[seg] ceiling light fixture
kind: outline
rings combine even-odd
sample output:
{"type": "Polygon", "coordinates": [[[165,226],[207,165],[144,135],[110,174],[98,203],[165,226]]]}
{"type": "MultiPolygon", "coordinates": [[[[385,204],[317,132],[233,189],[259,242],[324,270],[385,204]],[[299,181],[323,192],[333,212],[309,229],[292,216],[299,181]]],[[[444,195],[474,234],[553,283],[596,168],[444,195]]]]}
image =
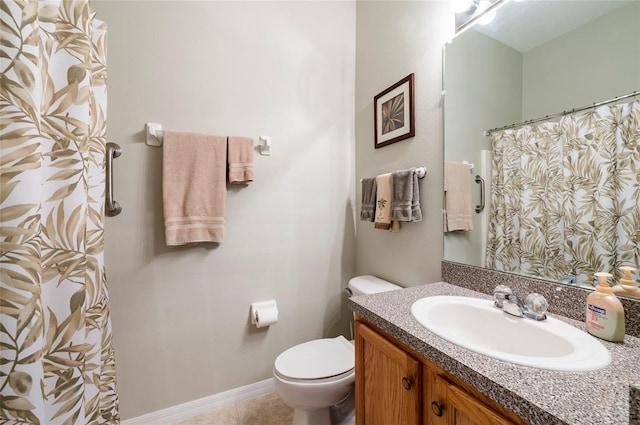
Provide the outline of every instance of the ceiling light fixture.
{"type": "Polygon", "coordinates": [[[496,16],[496,10],[494,9],[485,14],[477,21],[479,25],[487,25],[493,21],[496,16]]]}
{"type": "Polygon", "coordinates": [[[477,4],[477,0],[451,0],[451,8],[454,13],[462,13],[471,10],[475,3],[476,4],[477,4]]]}

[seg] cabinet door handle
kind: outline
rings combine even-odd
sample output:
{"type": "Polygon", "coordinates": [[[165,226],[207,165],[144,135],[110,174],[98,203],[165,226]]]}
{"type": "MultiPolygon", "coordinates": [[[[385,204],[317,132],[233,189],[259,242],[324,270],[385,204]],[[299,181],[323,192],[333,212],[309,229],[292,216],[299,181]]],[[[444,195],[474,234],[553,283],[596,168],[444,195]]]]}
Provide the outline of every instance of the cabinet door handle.
{"type": "Polygon", "coordinates": [[[404,389],[407,390],[411,390],[413,383],[411,379],[406,377],[403,377],[402,380],[402,384],[404,389]]]}
{"type": "Polygon", "coordinates": [[[435,416],[440,417],[443,415],[443,408],[442,404],[436,401],[433,401],[431,404],[431,409],[435,416]]]}

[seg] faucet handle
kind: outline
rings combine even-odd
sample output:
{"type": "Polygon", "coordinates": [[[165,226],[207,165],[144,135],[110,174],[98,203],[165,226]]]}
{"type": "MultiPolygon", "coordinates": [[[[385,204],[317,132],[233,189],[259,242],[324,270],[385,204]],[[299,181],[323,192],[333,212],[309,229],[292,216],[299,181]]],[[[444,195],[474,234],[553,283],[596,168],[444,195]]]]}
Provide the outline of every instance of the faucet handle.
{"type": "Polygon", "coordinates": [[[527,316],[536,320],[546,320],[546,312],[548,307],[548,303],[544,296],[538,293],[530,293],[525,300],[526,314],[527,316]]]}
{"type": "Polygon", "coordinates": [[[512,290],[508,286],[504,285],[497,285],[494,290],[494,302],[495,306],[502,309],[504,300],[506,300],[508,296],[513,294],[512,290]]]}

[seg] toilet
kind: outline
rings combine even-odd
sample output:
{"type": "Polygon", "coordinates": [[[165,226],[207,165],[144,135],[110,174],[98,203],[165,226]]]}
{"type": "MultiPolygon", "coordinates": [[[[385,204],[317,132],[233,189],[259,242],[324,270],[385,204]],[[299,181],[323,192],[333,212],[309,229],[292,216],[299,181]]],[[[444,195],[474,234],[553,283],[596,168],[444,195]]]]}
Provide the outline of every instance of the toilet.
{"type": "MultiPolygon", "coordinates": [[[[342,336],[334,338],[326,338],[309,341],[287,349],[276,358],[273,369],[275,389],[284,403],[294,408],[293,425],[331,425],[330,407],[339,403],[347,398],[353,390],[355,378],[355,355],[353,343],[342,336]]],[[[348,292],[353,295],[365,295],[399,289],[402,287],[371,275],[353,277],[348,283],[348,292]]]]}

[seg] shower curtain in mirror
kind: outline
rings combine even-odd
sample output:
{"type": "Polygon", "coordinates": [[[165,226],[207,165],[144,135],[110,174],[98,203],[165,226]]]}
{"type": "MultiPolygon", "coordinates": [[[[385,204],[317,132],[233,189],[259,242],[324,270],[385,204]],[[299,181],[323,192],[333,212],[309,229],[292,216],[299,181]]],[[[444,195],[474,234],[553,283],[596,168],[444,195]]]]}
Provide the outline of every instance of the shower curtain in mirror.
{"type": "Polygon", "coordinates": [[[566,116],[556,123],[549,122],[491,133],[493,160],[490,221],[487,251],[487,268],[557,279],[574,278],[578,284],[593,283],[595,271],[603,271],[613,273],[617,281],[621,274],[617,267],[629,265],[640,269],[640,99],[629,103],[603,106],[588,112],[566,116]]]}
{"type": "Polygon", "coordinates": [[[1,71],[0,104],[1,187],[0,196],[0,315],[0,423],[21,424],[118,424],[119,420],[110,319],[103,260],[106,105],[106,26],[95,18],[87,1],[49,0],[1,0],[0,5],[0,67],[1,71]]]}

